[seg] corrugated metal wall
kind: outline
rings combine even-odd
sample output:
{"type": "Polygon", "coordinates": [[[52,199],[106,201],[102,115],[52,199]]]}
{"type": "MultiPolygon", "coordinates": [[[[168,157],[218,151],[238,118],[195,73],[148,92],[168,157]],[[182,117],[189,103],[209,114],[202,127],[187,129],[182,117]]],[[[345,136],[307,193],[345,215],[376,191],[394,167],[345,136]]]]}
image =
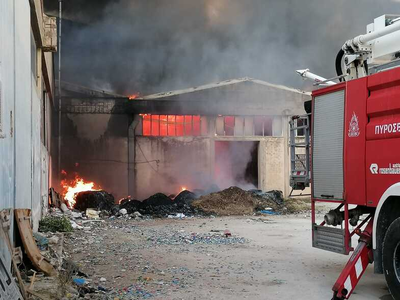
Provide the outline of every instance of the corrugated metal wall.
{"type": "Polygon", "coordinates": [[[15,21],[16,25],[15,40],[15,53],[16,57],[15,74],[15,108],[15,130],[16,176],[16,187],[15,204],[16,208],[31,208],[32,196],[32,183],[31,179],[32,175],[32,143],[31,139],[32,131],[31,127],[32,105],[32,100],[31,83],[32,79],[31,54],[31,34],[30,11],[29,1],[23,0],[14,0],[15,4],[15,21]]]}
{"type": "MultiPolygon", "coordinates": [[[[41,104],[42,98],[40,69],[41,53],[37,54],[36,46],[31,31],[31,8],[28,0],[9,0],[0,2],[0,131],[0,209],[11,208],[27,208],[32,210],[32,218],[34,230],[38,229],[38,222],[42,215],[43,202],[47,204],[49,154],[41,141],[41,104]],[[37,60],[38,64],[31,64],[37,60]]],[[[1,238],[0,240],[0,254],[9,264],[10,260],[8,251],[1,238]]],[[[10,236],[13,237],[13,228],[10,236]]]]}
{"type": "MultiPolygon", "coordinates": [[[[0,50],[0,116],[1,121],[0,146],[0,209],[14,207],[14,140],[11,134],[13,127],[13,121],[10,114],[14,114],[14,107],[15,89],[13,72],[14,70],[14,1],[0,1],[0,41],[1,45],[0,50]]],[[[9,262],[10,258],[4,244],[0,238],[0,256],[9,262]]]]}

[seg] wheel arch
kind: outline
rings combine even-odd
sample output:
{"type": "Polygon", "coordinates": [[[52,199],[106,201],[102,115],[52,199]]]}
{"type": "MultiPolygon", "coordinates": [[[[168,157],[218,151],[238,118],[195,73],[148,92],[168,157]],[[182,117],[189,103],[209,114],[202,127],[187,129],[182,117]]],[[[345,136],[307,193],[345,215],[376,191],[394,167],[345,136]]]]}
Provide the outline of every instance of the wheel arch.
{"type": "Polygon", "coordinates": [[[395,184],[394,184],[387,189],[380,199],[374,215],[373,232],[373,238],[374,260],[375,262],[374,267],[376,273],[383,273],[382,262],[382,247],[384,238],[387,230],[391,223],[400,216],[400,182],[395,184]]]}

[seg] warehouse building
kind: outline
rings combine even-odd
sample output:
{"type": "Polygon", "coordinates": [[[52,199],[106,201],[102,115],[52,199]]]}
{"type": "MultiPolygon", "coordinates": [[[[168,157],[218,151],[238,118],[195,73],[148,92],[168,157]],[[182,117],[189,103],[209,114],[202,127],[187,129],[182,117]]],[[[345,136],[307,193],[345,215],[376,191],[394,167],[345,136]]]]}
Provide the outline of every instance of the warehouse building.
{"type": "Polygon", "coordinates": [[[288,140],[288,124],[290,116],[304,113],[303,103],[310,98],[309,94],[293,89],[249,78],[242,78],[176,91],[152,95],[134,100],[131,104],[137,114],[134,123],[135,129],[134,168],[132,176],[135,184],[132,190],[138,198],[147,197],[161,189],[165,193],[176,193],[185,188],[192,190],[197,189],[204,190],[237,186],[247,189],[280,190],[287,196],[290,192],[289,182],[290,168],[288,140]]]}
{"type": "Polygon", "coordinates": [[[288,142],[288,124],[290,116],[304,113],[303,102],[310,99],[310,95],[301,91],[249,78],[242,78],[176,91],[162,93],[137,98],[127,101],[116,95],[102,94],[89,99],[87,96],[97,91],[81,91],[81,97],[76,92],[78,88],[65,84],[63,94],[70,96],[63,98],[62,167],[67,172],[78,172],[85,180],[93,181],[119,199],[128,195],[139,200],[144,199],[155,193],[175,194],[184,189],[210,191],[235,185],[246,189],[281,190],[285,196],[289,195],[290,160],[288,142]]]}

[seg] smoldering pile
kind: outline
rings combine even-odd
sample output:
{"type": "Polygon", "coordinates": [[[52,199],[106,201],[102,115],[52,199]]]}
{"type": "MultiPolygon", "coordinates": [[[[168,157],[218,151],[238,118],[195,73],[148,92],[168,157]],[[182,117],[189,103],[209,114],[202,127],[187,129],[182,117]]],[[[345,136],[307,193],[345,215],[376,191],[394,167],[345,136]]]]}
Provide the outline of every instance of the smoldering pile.
{"type": "Polygon", "coordinates": [[[139,201],[130,199],[123,199],[116,210],[126,210],[126,214],[132,214],[138,212],[142,215],[146,215],[163,218],[161,217],[208,215],[216,215],[220,216],[233,215],[247,215],[262,211],[270,210],[274,212],[281,212],[285,211],[283,196],[280,191],[263,192],[258,190],[245,191],[237,187],[231,187],[224,190],[204,195],[200,195],[189,191],[184,191],[175,197],[169,197],[161,193],[156,194],[143,201],[139,201]]]}
{"type": "Polygon", "coordinates": [[[86,191],[80,192],[76,195],[75,199],[76,203],[75,202],[74,208],[80,211],[86,211],[89,207],[101,211],[110,211],[114,205],[115,201],[113,195],[108,193],[102,190],[100,191],[86,191]]]}
{"type": "Polygon", "coordinates": [[[135,212],[138,212],[143,215],[149,215],[155,217],[163,217],[180,215],[188,216],[199,215],[203,212],[191,205],[193,201],[199,197],[195,194],[185,190],[175,197],[168,197],[167,195],[160,193],[155,194],[144,200],[140,201],[129,199],[125,199],[120,202],[119,209],[121,210],[125,209],[129,215],[135,212]]]}
{"type": "Polygon", "coordinates": [[[238,187],[231,187],[224,190],[207,194],[195,193],[187,190],[183,191],[176,196],[168,196],[161,193],[157,193],[142,201],[129,198],[122,199],[119,204],[114,204],[114,199],[112,195],[104,191],[91,191],[78,193],[76,197],[76,203],[74,209],[79,211],[86,212],[92,209],[97,210],[100,216],[130,216],[136,218],[141,218],[144,216],[160,218],[181,218],[193,216],[201,216],[214,215],[218,216],[241,215],[248,215],[261,212],[283,213],[286,209],[283,197],[282,192],[278,191],[263,192],[259,190],[255,190],[245,191],[238,187]]]}

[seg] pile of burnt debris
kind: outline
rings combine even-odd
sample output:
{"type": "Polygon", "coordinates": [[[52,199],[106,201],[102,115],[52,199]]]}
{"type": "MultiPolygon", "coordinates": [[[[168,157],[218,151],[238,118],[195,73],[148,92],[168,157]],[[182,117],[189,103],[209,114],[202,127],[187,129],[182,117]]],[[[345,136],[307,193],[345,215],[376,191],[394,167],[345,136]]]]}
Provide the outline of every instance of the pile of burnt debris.
{"type": "Polygon", "coordinates": [[[175,196],[173,195],[168,196],[161,193],[157,193],[142,201],[136,200],[129,197],[121,200],[119,204],[115,204],[114,197],[110,194],[104,191],[89,191],[81,192],[76,195],[74,209],[76,211],[82,212],[90,217],[97,213],[99,217],[120,217],[122,216],[136,218],[148,217],[163,218],[182,218],[194,216],[225,215],[247,215],[259,212],[266,213],[283,213],[286,209],[284,205],[282,192],[278,191],[263,192],[259,190],[254,190],[246,191],[236,187],[231,187],[221,191],[204,194],[197,193],[185,190],[175,196]]]}

